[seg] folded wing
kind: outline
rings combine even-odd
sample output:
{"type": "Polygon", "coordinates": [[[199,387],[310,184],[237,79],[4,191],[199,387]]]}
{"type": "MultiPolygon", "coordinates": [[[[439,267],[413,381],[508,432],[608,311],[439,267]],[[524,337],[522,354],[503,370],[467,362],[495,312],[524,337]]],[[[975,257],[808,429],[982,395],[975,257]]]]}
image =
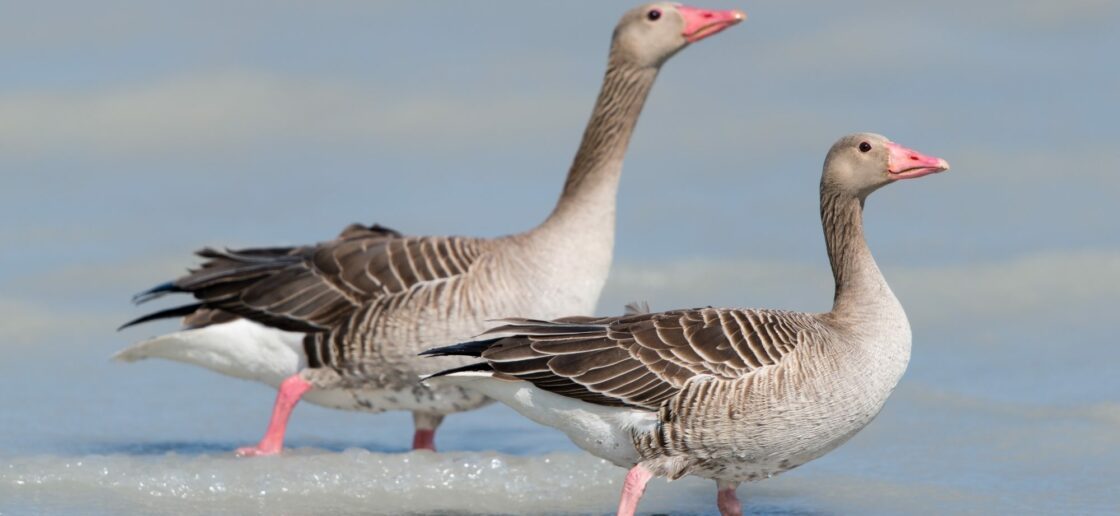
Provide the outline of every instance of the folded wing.
{"type": "Polygon", "coordinates": [[[320,332],[339,324],[364,305],[402,295],[419,288],[432,287],[468,271],[486,249],[486,241],[459,237],[407,237],[385,227],[352,225],[331,241],[309,246],[227,250],[203,249],[197,253],[205,262],[185,276],[138,296],[140,302],[175,292],[191,293],[200,303],[163,311],[137,319],[132,324],[163,317],[184,316],[186,325],[197,327],[242,317],[287,331],[320,332]]]}
{"type": "Polygon", "coordinates": [[[803,313],[705,308],[607,318],[574,317],[550,322],[519,319],[508,320],[481,336],[494,338],[464,345],[433,350],[427,354],[468,354],[480,356],[498,377],[528,381],[540,388],[562,395],[601,405],[639,407],[654,410],[665,400],[673,396],[691,379],[700,375],[730,380],[779,363],[804,341],[804,333],[815,329],[815,320],[803,313]]]}

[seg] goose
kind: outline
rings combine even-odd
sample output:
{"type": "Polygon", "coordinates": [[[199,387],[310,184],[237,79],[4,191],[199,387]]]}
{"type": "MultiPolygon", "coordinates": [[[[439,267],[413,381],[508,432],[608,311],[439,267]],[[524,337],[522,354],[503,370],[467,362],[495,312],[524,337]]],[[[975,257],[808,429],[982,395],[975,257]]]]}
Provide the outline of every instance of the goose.
{"type": "Polygon", "coordinates": [[[662,65],[680,50],[746,19],[741,11],[700,9],[662,1],[632,9],[623,16],[614,31],[601,91],[556,207],[543,223],[528,231],[499,238],[435,237],[407,236],[382,226],[350,225],[335,240],[304,246],[228,250],[204,249],[196,253],[205,261],[182,277],[137,295],[137,304],[173,293],[191,294],[196,302],[139,317],[121,328],[163,318],[183,317],[183,330],[140,342],[115,355],[124,362],[156,357],[199,365],[227,375],[266,383],[279,389],[268,429],[259,444],[236,450],[241,457],[280,453],[290,413],[301,398],[331,408],[378,413],[389,410],[412,411],[415,429],[412,448],[435,450],[434,433],[446,414],[475,409],[491,400],[464,387],[433,388],[419,384],[421,375],[466,362],[454,357],[441,364],[419,359],[419,351],[472,337],[485,329],[486,321],[514,313],[543,319],[593,311],[612,260],[617,192],[623,158],[640,113],[662,65]]]}
{"type": "Polygon", "coordinates": [[[555,320],[506,319],[472,342],[427,351],[424,355],[480,357],[483,361],[438,373],[425,381],[431,384],[468,386],[506,404],[532,420],[564,431],[579,447],[628,470],[617,514],[633,515],[648,480],[654,476],[676,479],[689,474],[717,481],[717,504],[721,514],[742,514],[736,490],[741,482],[768,478],[822,456],[848,440],[876,416],[905,371],[910,357],[911,333],[906,314],[881,273],[864,239],[862,219],[866,196],[889,183],[949,170],[946,161],[912,151],[876,134],[862,133],[843,137],[828,152],[820,185],[821,219],[835,283],[834,307],[828,313],[807,313],[762,309],[700,308],[602,318],[572,317],[555,320]]]}

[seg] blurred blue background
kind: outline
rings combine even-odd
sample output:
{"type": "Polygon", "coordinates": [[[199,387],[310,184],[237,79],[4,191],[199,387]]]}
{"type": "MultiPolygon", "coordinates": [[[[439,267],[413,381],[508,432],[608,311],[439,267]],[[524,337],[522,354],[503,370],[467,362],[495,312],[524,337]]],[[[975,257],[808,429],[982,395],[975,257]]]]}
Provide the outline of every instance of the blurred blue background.
{"type": "MultiPolygon", "coordinates": [[[[208,497],[205,483],[191,492],[195,506],[157,502],[143,488],[180,467],[165,451],[214,461],[214,469],[245,467],[215,456],[259,438],[271,407],[272,390],[181,364],[148,362],[128,366],[107,362],[117,348],[175,327],[152,325],[118,334],[113,328],[142,312],[128,304],[131,294],[176,276],[195,263],[190,253],[201,246],[273,245],[328,240],[349,222],[380,223],[407,233],[494,236],[526,229],[544,219],[555,202],[602,77],[610,30],[632,1],[562,2],[7,2],[0,27],[0,351],[0,514],[58,510],[146,512],[272,510],[251,479],[229,499],[208,497]],[[67,477],[71,462],[91,454],[112,455],[117,470],[143,466],[112,486],[67,477]]],[[[828,310],[832,286],[817,213],[817,184],[824,152],[843,133],[872,130],[953,164],[948,174],[893,186],[870,198],[866,220],[870,245],[914,325],[911,369],[878,421],[837,453],[776,480],[742,488],[749,507],[754,492],[772,512],[1107,512],[1120,509],[1120,381],[1115,320],[1120,298],[1120,67],[1120,3],[1109,0],[963,2],[731,2],[716,0],[702,6],[747,10],[748,22],[685,50],[665,66],[633,139],[620,191],[616,261],[598,312],[616,314],[627,300],[649,300],[655,309],[712,305],[828,310]]],[[[408,416],[347,414],[304,405],[293,415],[290,445],[397,452],[407,446],[408,416]]],[[[450,418],[439,437],[442,448],[526,455],[575,450],[563,437],[495,408],[450,418]]],[[[687,482],[656,488],[680,493],[647,510],[713,511],[713,486],[687,482]]],[[[532,510],[611,510],[613,487],[585,508],[562,499],[533,502],[532,510]]],[[[492,510],[458,498],[453,505],[387,505],[377,510],[492,510]]],[[[335,511],[369,510],[361,497],[335,511]]],[[[622,472],[602,466],[603,483],[622,472]]]]}

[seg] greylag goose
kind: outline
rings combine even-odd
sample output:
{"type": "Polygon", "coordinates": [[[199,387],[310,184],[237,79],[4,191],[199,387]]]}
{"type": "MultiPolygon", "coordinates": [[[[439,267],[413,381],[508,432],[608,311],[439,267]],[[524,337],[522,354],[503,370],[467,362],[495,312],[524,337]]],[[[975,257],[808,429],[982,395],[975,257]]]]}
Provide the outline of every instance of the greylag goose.
{"type": "Polygon", "coordinates": [[[471,337],[484,330],[486,321],[510,314],[547,318],[593,311],[610,266],[615,228],[616,194],[625,153],[640,112],[662,64],[683,48],[740,22],[746,17],[740,11],[712,11],[663,2],[638,7],[625,14],[615,29],[603,86],[556,207],[547,219],[531,231],[495,239],[455,237],[409,237],[380,226],[347,228],[334,240],[308,246],[198,252],[204,264],[180,278],[136,296],[140,303],[174,292],[194,295],[195,303],[146,315],[124,326],[168,317],[184,317],[184,330],[137,344],[116,354],[122,361],[159,357],[201,365],[224,374],[264,382],[280,388],[265,437],[255,446],[238,449],[239,455],[265,455],[279,453],[290,413],[301,398],[332,408],[373,412],[404,410],[413,412],[415,425],[413,449],[434,449],[434,432],[446,414],[482,407],[489,399],[463,387],[432,388],[418,384],[421,375],[466,362],[454,357],[440,364],[419,359],[419,351],[471,337]]]}
{"type": "Polygon", "coordinates": [[[827,154],[820,188],[822,225],[836,286],[832,311],[819,314],[772,310],[703,308],[605,318],[571,317],[550,322],[508,318],[473,342],[427,351],[425,355],[481,357],[483,361],[433,375],[428,383],[470,386],[508,405],[537,422],[560,429],[584,450],[629,469],[617,513],[633,515],[646,483],[653,475],[675,479],[688,474],[716,480],[721,514],[741,514],[735,490],[741,482],[768,478],[817,458],[845,442],[875,417],[907,368],[912,337],[906,314],[884,279],[863,237],[863,203],[869,194],[888,183],[948,170],[948,163],[907,149],[875,134],[854,134],[840,139],[827,154]]]}

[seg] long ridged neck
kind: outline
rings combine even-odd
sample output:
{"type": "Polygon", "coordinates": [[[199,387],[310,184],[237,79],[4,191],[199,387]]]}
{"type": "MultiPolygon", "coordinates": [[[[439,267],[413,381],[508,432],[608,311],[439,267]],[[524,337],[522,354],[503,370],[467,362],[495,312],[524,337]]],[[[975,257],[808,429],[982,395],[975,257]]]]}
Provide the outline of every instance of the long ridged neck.
{"type": "Polygon", "coordinates": [[[872,255],[865,238],[863,228],[863,200],[847,192],[827,184],[821,184],[821,217],[828,254],[835,282],[834,303],[832,313],[839,316],[865,316],[876,317],[894,315],[893,313],[885,313],[884,309],[901,308],[886,282],[872,255]]]}
{"type": "Polygon", "coordinates": [[[563,191],[555,208],[542,227],[564,227],[574,223],[580,226],[596,222],[609,225],[613,229],[617,191],[625,154],[638,118],[658,73],[655,67],[636,67],[615,57],[612,53],[598,99],[569,172],[563,191]]]}

